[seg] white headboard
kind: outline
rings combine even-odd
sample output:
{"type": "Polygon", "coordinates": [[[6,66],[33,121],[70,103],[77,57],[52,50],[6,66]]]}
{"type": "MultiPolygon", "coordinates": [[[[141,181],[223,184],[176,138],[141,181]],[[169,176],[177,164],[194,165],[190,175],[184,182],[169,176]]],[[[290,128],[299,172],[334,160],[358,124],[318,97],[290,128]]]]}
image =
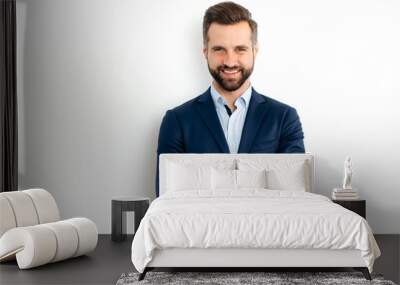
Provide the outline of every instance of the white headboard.
{"type": "Polygon", "coordinates": [[[169,153],[167,154],[161,154],[159,162],[159,194],[161,195],[166,192],[166,167],[169,161],[196,160],[201,160],[203,164],[205,160],[206,161],[210,162],[210,165],[213,165],[213,161],[221,160],[221,159],[234,161],[239,158],[245,158],[247,159],[252,158],[257,159],[259,158],[275,160],[283,160],[304,161],[308,162],[309,167],[310,171],[309,170],[310,178],[309,176],[310,186],[310,192],[314,192],[314,183],[315,175],[314,160],[314,156],[308,153],[306,154],[228,154],[224,153],[210,154],[178,153],[169,153]]]}

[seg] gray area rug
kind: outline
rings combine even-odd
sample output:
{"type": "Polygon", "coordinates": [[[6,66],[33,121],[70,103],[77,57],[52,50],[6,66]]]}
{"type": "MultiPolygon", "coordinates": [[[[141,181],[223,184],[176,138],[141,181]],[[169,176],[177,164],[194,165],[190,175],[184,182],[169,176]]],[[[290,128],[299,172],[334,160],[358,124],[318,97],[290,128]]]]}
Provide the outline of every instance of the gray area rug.
{"type": "Polygon", "coordinates": [[[385,280],[381,274],[372,274],[373,281],[366,280],[361,272],[157,272],[151,271],[146,274],[145,280],[138,281],[138,273],[123,273],[116,284],[121,285],[148,284],[155,284],[159,285],[168,284],[176,285],[191,284],[211,284],[216,285],[221,284],[225,285],[238,284],[265,284],[272,285],[313,284],[327,284],[331,285],[362,284],[396,285],[393,281],[385,280]]]}

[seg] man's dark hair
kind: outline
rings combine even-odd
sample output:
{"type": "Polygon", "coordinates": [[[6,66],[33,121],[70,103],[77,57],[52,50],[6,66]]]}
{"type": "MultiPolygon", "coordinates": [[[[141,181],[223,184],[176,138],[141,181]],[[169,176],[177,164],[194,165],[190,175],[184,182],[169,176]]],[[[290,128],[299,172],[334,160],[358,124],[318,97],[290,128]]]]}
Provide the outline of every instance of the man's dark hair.
{"type": "Polygon", "coordinates": [[[207,9],[203,18],[203,42],[206,46],[208,42],[208,31],[212,23],[216,23],[224,25],[230,25],[238,23],[242,21],[246,21],[249,25],[252,32],[251,40],[254,46],[257,42],[257,24],[251,17],[251,13],[244,7],[233,2],[222,2],[212,6],[207,9]]]}

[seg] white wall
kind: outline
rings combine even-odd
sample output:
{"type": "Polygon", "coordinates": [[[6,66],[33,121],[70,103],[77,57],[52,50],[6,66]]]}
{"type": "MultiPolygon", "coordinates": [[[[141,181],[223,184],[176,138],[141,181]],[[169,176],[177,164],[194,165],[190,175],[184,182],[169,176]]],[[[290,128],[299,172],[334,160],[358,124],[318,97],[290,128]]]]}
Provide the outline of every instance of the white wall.
{"type": "MultiPolygon", "coordinates": [[[[94,219],[101,233],[110,233],[110,201],[112,196],[133,195],[154,197],[155,153],[160,122],[165,111],[202,93],[209,85],[210,77],[202,56],[201,22],[205,8],[218,1],[171,1],[43,0],[18,0],[18,74],[20,158],[20,188],[41,187],[49,190],[57,200],[63,217],[84,216],[94,219]]],[[[237,1],[250,9],[259,25],[260,52],[252,79],[253,86],[260,92],[296,107],[303,123],[306,150],[317,155],[317,193],[329,195],[332,188],[341,185],[344,157],[349,154],[353,157],[355,169],[353,180],[367,202],[367,217],[375,233],[400,233],[400,183],[398,170],[400,162],[400,116],[398,111],[400,90],[400,17],[400,2],[364,0],[320,1],[277,1],[237,1]]]]}

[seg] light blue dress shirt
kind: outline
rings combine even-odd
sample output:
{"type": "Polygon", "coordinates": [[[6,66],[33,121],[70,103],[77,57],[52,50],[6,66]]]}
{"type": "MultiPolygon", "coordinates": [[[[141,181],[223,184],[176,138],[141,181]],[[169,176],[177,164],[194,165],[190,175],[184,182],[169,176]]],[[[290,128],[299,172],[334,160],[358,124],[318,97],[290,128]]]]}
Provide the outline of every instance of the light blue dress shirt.
{"type": "Polygon", "coordinates": [[[212,83],[210,91],[215,106],[217,114],[223,130],[227,142],[229,147],[230,153],[237,153],[239,146],[242,132],[248,108],[251,97],[252,91],[251,84],[249,87],[234,103],[236,110],[232,112],[231,116],[229,116],[226,109],[224,105],[228,105],[224,98],[222,97],[214,87],[212,83]]]}

